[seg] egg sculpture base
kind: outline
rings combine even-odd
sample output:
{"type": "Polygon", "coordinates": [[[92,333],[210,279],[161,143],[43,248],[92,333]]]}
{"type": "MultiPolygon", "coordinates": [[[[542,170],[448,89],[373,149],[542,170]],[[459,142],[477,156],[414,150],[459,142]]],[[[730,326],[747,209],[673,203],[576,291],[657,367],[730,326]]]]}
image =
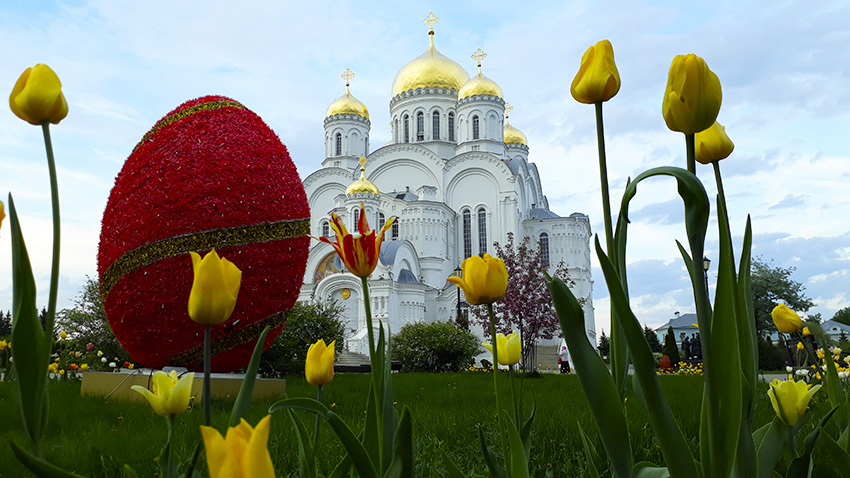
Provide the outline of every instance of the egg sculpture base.
{"type": "Polygon", "coordinates": [[[236,307],[228,322],[212,326],[212,371],[232,372],[247,365],[260,332],[267,325],[273,326],[263,346],[269,347],[285,324],[285,313],[297,299],[305,268],[309,242],[309,206],[297,171],[286,149],[274,132],[255,114],[233,99],[210,95],[184,103],[156,123],[133,150],[116,179],[104,214],[98,256],[98,269],[102,296],[109,324],[123,347],[138,364],[156,369],[167,365],[199,368],[202,361],[204,326],[191,321],[187,307],[194,274],[189,251],[204,255],[212,248],[242,270],[242,281],[236,307]]]}

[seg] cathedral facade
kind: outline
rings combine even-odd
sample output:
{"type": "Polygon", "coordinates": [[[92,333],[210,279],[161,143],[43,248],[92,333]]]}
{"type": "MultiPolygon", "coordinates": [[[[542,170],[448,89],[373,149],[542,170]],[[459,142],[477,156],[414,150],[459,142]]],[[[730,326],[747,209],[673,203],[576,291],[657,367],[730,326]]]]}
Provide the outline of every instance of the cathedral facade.
{"type": "MultiPolygon", "coordinates": [[[[369,110],[349,92],[348,79],[353,75],[346,69],[346,92],[328,106],[325,119],[325,157],[321,168],[303,179],[311,211],[312,236],[334,237],[328,218],[333,211],[342,218],[349,230],[355,232],[362,202],[371,228],[381,228],[390,217],[398,217],[385,236],[378,266],[368,281],[374,325],[379,321],[396,333],[404,324],[417,321],[454,321],[467,305],[455,286],[445,282],[467,256],[494,253],[493,242],[505,243],[509,232],[514,234],[517,243],[526,235],[543,248],[544,258],[554,265],[563,260],[575,285],[572,289],[577,298],[584,299],[587,337],[595,344],[589,243],[591,231],[588,216],[577,212],[563,218],[550,210],[535,163],[530,162],[527,136],[509,123],[503,93],[498,84],[481,73],[481,59],[485,56],[480,50],[472,57],[478,60],[478,73],[470,78],[465,68],[439,53],[434,46],[433,16],[428,17],[430,44],[423,54],[403,66],[394,79],[389,105],[392,122],[392,140],[371,152],[369,110]]],[[[346,308],[346,349],[368,354],[367,325],[361,279],[347,272],[330,245],[313,239],[299,300],[335,299],[346,308]]]]}

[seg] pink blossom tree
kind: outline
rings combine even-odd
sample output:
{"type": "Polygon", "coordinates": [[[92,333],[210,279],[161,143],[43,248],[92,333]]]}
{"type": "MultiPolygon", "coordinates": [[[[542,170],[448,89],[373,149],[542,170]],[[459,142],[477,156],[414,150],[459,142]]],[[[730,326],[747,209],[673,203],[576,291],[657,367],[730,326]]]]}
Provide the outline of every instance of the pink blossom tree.
{"type": "MultiPolygon", "coordinates": [[[[528,370],[529,361],[533,347],[539,338],[550,339],[560,332],[559,324],[542,271],[547,270],[550,274],[561,278],[569,285],[575,285],[568,275],[566,264],[562,261],[556,265],[545,264],[543,250],[539,244],[531,245],[531,237],[525,236],[519,244],[514,244],[514,233],[508,233],[507,241],[504,246],[494,242],[495,255],[504,261],[509,276],[507,289],[503,298],[493,304],[497,331],[506,334],[516,330],[520,333],[522,342],[522,352],[521,363],[524,370],[528,370]]],[[[489,321],[487,308],[483,306],[470,306],[472,318],[483,327],[485,335],[489,336],[489,321]]]]}

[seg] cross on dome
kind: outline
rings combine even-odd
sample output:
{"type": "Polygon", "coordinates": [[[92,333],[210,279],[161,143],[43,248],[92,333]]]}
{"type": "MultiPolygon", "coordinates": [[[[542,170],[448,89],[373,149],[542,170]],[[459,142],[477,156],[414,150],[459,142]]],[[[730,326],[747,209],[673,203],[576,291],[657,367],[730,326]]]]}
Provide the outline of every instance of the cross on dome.
{"type": "Polygon", "coordinates": [[[429,34],[433,35],[434,30],[433,27],[439,20],[439,18],[435,16],[433,12],[430,12],[429,14],[423,22],[425,24],[429,26],[429,34]]]}
{"type": "Polygon", "coordinates": [[[348,92],[349,87],[350,83],[350,79],[354,77],[356,75],[348,68],[346,68],[346,69],[340,77],[345,80],[347,92],[348,92]]]}
{"type": "Polygon", "coordinates": [[[509,113],[515,108],[507,102],[505,105],[505,115],[507,119],[509,117],[509,113]]]}
{"type": "Polygon", "coordinates": [[[365,165],[367,162],[368,161],[366,157],[361,155],[357,162],[361,167],[361,171],[365,170],[365,165]]]}
{"type": "Polygon", "coordinates": [[[478,48],[475,53],[471,56],[471,58],[477,61],[477,65],[479,74],[481,73],[481,61],[488,55],[484,52],[479,48],[478,48]]]}

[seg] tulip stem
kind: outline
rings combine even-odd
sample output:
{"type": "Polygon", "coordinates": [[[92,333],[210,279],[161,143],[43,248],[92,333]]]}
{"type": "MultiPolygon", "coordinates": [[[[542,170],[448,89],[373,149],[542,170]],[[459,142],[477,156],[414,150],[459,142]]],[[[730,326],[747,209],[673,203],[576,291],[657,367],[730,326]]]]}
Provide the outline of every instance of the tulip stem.
{"type": "Polygon", "coordinates": [[[58,186],[52,143],[49,130],[49,121],[42,121],[41,123],[46,151],[50,181],[51,194],[53,217],[53,242],[51,274],[48,305],[46,319],[46,332],[48,340],[52,340],[57,297],[59,273],[60,241],[60,220],[58,186]]]}
{"type": "Polygon", "coordinates": [[[502,423],[502,416],[501,412],[498,373],[499,375],[498,343],[495,325],[495,318],[492,303],[488,303],[487,306],[489,317],[490,336],[492,345],[493,361],[494,385],[496,405],[498,432],[500,439],[503,455],[507,460],[507,450],[505,446],[504,427],[502,423]]]}
{"type": "Polygon", "coordinates": [[[511,365],[509,368],[511,388],[511,392],[514,410],[514,418],[517,430],[521,430],[520,418],[519,413],[519,407],[517,399],[517,395],[515,383],[515,366],[511,365]]]}
{"type": "Polygon", "coordinates": [[[205,326],[204,339],[204,375],[203,400],[205,415],[205,426],[211,426],[211,380],[210,376],[211,370],[211,325],[207,324],[205,326]]]}
{"type": "MultiPolygon", "coordinates": [[[[314,438],[313,453],[314,457],[318,449],[319,441],[319,434],[321,422],[321,418],[317,413],[316,420],[314,438]]],[[[318,385],[317,397],[317,401],[321,403],[322,399],[322,385],[318,385]]]]}
{"type": "Polygon", "coordinates": [[[695,164],[695,136],[694,132],[689,134],[685,134],[686,144],[687,163],[687,167],[688,171],[696,175],[695,164]]]}
{"type": "Polygon", "coordinates": [[[603,208],[604,222],[607,253],[610,257],[612,255],[613,241],[613,229],[611,215],[606,154],[605,149],[602,101],[595,102],[597,134],[598,152],[603,208]]]}

